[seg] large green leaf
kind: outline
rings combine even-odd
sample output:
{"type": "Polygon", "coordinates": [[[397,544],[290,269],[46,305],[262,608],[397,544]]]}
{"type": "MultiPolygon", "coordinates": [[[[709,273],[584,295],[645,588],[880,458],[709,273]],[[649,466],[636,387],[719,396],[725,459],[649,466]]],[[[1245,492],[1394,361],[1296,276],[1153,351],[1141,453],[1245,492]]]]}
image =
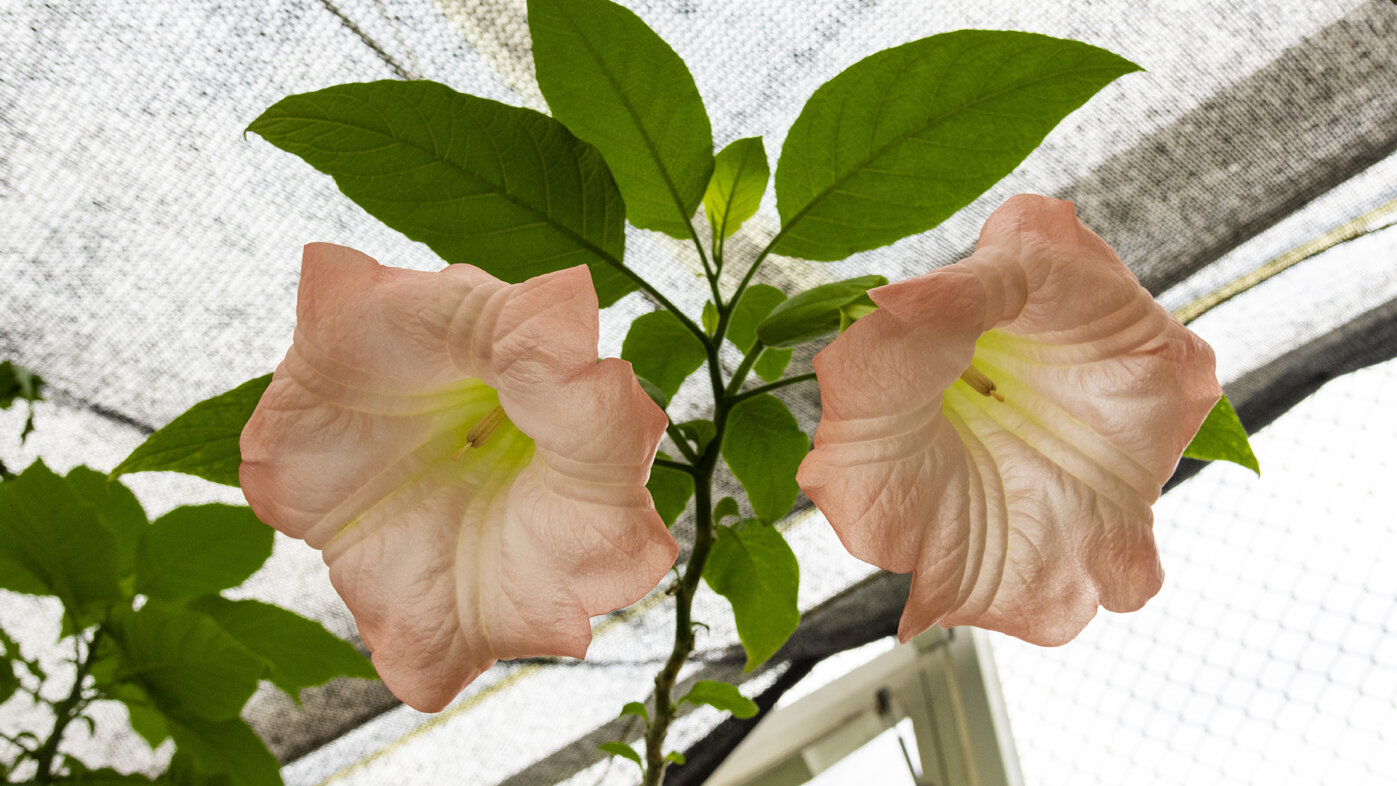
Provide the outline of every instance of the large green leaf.
{"type": "Polygon", "coordinates": [[[781,347],[792,347],[837,331],[841,327],[843,310],[851,304],[867,297],[866,290],[887,284],[886,277],[879,275],[864,275],[856,278],[820,285],[800,293],[778,304],[755,329],[758,337],[766,346],[781,347]]]}
{"type": "Polygon", "coordinates": [[[708,705],[720,710],[730,712],[738,718],[751,718],[760,710],[756,703],[742,695],[736,686],[723,682],[708,680],[700,680],[695,683],[689,692],[682,697],[678,703],[688,702],[698,705],[708,705]]]}
{"type": "Polygon", "coordinates": [[[729,414],[721,449],[723,458],[746,490],[754,511],[762,521],[775,522],[790,510],[799,492],[795,477],[799,464],[809,450],[809,440],[787,408],[780,400],[767,393],[740,401],[729,414]]]}
{"type": "Polygon", "coordinates": [[[728,599],[733,608],[739,637],[748,655],[745,671],[749,671],[772,656],[796,629],[800,618],[797,602],[799,582],[799,567],[794,553],[776,528],[749,518],[735,527],[721,526],[717,528],[717,538],[704,569],[703,577],[713,590],[728,599]]]}
{"type": "Polygon", "coordinates": [[[143,689],[166,715],[183,714],[216,721],[236,718],[265,670],[265,663],[239,643],[206,615],[151,599],[137,611],[119,609],[112,614],[109,626],[120,654],[120,665],[116,673],[116,680],[133,682],[143,689]]]}
{"type": "Polygon", "coordinates": [[[340,676],[374,679],[378,677],[371,663],[350,644],[332,634],[319,623],[279,607],[251,600],[234,601],[212,594],[190,603],[190,608],[208,615],[251,652],[266,661],[269,671],[265,677],[296,701],[302,688],[318,685],[340,676]]]}
{"type": "Polygon", "coordinates": [[[758,208],[770,178],[769,167],[761,137],[737,139],[719,152],[715,159],[714,171],[703,196],[704,210],[716,242],[732,235],[758,208]]]}
{"type": "Polygon", "coordinates": [[[1203,460],[1225,460],[1250,469],[1259,475],[1259,463],[1249,443],[1246,431],[1227,397],[1223,396],[1212,409],[1197,433],[1184,451],[1183,456],[1203,460]]]}
{"type": "Polygon", "coordinates": [[[624,204],[598,151],[575,138],[562,124],[540,113],[456,92],[443,85],[425,81],[384,81],[341,85],[282,99],[257,118],[248,129],[333,177],[342,192],[385,224],[427,245],[449,263],[470,263],[510,283],[580,264],[588,264],[601,305],[608,305],[637,286],[618,269],[624,250],[624,204]]]}
{"type": "Polygon", "coordinates": [[[189,763],[171,764],[173,781],[181,786],[220,786],[225,783],[235,786],[279,786],[283,784],[277,759],[266,747],[247,723],[236,717],[217,721],[186,715],[168,717],[169,729],[178,749],[178,755],[189,763]]]}
{"type": "Polygon", "coordinates": [[[214,482],[239,487],[238,471],[241,463],[239,443],[241,433],[271,381],[269,374],[249,381],[223,393],[198,403],[150,436],[111,472],[112,479],[127,473],[149,471],[173,471],[197,476],[214,482]]]}
{"type": "Polygon", "coordinates": [[[84,622],[92,618],[89,614],[123,598],[119,588],[118,561],[112,557],[120,553],[116,538],[104,524],[97,510],[84,502],[68,482],[38,460],[18,476],[0,484],[0,589],[39,595],[59,596],[73,616],[84,622]]]}
{"type": "Polygon", "coordinates": [[[1140,68],[1115,54],[1082,43],[1022,32],[963,30],[914,41],[864,58],[816,90],[789,131],[774,177],[783,232],[774,250],[780,254],[830,262],[930,229],[967,204],[1015,168],[1063,118],[1116,78],[1140,68]]]}
{"type": "Polygon", "coordinates": [[[623,343],[621,357],[630,362],[636,374],[654,384],[668,399],[672,399],[686,378],[701,366],[706,358],[704,346],[695,335],[686,328],[672,312],[661,310],[642,315],[633,322],[623,343]]]}
{"type": "Polygon", "coordinates": [[[136,588],[141,594],[174,602],[181,602],[239,585],[259,568],[271,554],[274,532],[268,525],[262,524],[248,508],[219,504],[179,507],[156,520],[148,529],[137,551],[136,568],[136,588]]]}
{"type": "Polygon", "coordinates": [[[82,501],[93,507],[115,539],[117,549],[114,553],[118,578],[124,580],[133,574],[137,547],[149,525],[144,509],[131,491],[119,482],[110,480],[100,472],[81,466],[70,471],[66,478],[68,484],[82,501]]]}
{"type": "Polygon", "coordinates": [[[627,218],[637,227],[661,231],[676,237],[689,237],[689,221],[702,198],[714,166],[710,121],[691,75],[682,59],[634,13],[608,0],[528,0],[528,17],[538,84],[554,116],[579,137],[596,146],[609,166],[624,199],[627,218]]]}

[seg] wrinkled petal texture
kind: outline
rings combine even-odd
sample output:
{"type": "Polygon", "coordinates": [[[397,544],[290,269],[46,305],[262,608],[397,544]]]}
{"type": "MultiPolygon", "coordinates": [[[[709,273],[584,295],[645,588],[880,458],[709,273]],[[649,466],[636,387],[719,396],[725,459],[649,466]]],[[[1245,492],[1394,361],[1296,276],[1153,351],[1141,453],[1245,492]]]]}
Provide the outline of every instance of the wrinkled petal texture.
{"type": "Polygon", "coordinates": [[[939,621],[942,625],[974,624],[1047,646],[1072,640],[1101,606],[1113,611],[1135,611],[1159,590],[1162,580],[1150,506],[1220,394],[1212,349],[1159,306],[1104,241],[1079,222],[1070,203],[1031,195],[1014,196],[989,218],[974,254],[962,262],[869,292],[880,309],[856,323],[814,358],[824,411],[810,452],[797,478],[854,556],[891,571],[915,573],[899,633],[904,642],[939,621]],[[982,395],[960,378],[972,363],[993,381],[1004,402],[982,395]]]}
{"type": "Polygon", "coordinates": [[[510,286],[467,264],[431,273],[383,267],[359,251],[327,244],[311,244],[304,251],[294,342],[242,435],[241,485],[254,512],[270,525],[323,551],[332,582],[351,610],[385,684],[408,705],[427,712],[440,709],[495,660],[539,655],[583,656],[591,640],[589,617],[633,603],[656,585],[673,564],[677,549],[643,485],[667,421],[622,360],[597,360],[598,306],[588,271],[581,265],[510,286]],[[483,444],[463,450],[469,430],[498,405],[508,418],[483,444]]]}

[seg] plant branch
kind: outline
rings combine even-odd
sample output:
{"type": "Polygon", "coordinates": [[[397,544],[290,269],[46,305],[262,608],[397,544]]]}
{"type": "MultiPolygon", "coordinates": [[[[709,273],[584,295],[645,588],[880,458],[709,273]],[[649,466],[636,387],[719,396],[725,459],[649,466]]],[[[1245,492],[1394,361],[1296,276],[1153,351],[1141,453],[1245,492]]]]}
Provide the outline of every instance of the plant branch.
{"type": "Polygon", "coordinates": [[[817,376],[813,372],[786,378],[745,391],[734,396],[730,396],[728,400],[731,404],[735,404],[746,399],[784,387],[806,381],[815,380],[817,376]]]}
{"type": "Polygon", "coordinates": [[[696,468],[690,464],[663,459],[657,457],[653,462],[653,466],[665,467],[692,474],[696,472],[696,468]]]}
{"type": "Polygon", "coordinates": [[[102,629],[99,625],[88,644],[86,655],[78,662],[73,686],[68,696],[54,708],[55,718],[53,730],[43,744],[31,754],[37,765],[34,784],[52,784],[53,774],[52,769],[62,737],[68,725],[78,717],[84,704],[84,691],[83,684],[97,657],[98,644],[102,636],[102,629]]]}

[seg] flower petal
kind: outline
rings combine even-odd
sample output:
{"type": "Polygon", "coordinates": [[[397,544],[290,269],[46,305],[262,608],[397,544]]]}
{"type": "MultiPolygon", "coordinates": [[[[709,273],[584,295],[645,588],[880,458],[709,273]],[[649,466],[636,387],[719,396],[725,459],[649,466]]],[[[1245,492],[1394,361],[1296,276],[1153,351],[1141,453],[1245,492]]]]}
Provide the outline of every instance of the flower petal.
{"type": "Polygon", "coordinates": [[[350,249],[318,244],[305,249],[296,339],[243,434],[241,481],[250,505],[264,521],[323,550],[333,583],[353,613],[384,682],[405,702],[421,710],[439,710],[496,659],[536,655],[583,655],[590,640],[589,617],[636,601],[664,577],[678,551],[643,486],[666,421],[622,360],[597,361],[598,304],[585,266],[553,273],[511,286],[465,264],[430,274],[387,268],[350,249]],[[466,448],[471,427],[499,406],[507,417],[483,442],[466,448]]]}
{"type": "Polygon", "coordinates": [[[1219,394],[1211,349],[1158,306],[1104,242],[1076,219],[1070,203],[1019,195],[997,210],[986,225],[975,255],[961,263],[870,292],[880,309],[853,326],[815,358],[825,413],[798,479],[854,555],[890,570],[916,572],[900,631],[904,641],[933,624],[977,624],[1042,644],[1061,644],[1076,635],[1100,606],[1119,611],[1136,609],[1158,590],[1162,578],[1151,528],[1151,505],[1219,394]],[[957,380],[972,361],[993,382],[1002,403],[957,380]]]}

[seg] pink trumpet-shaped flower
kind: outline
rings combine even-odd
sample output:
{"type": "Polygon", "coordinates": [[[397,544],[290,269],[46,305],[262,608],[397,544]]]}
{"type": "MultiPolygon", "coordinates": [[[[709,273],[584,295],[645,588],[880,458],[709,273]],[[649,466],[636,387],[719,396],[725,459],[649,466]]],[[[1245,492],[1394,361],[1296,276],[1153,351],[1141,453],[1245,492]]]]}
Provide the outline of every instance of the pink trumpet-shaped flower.
{"type": "Polygon", "coordinates": [[[240,484],[260,519],[322,551],[332,582],[352,612],[383,681],[402,701],[424,712],[439,710],[496,660],[541,655],[583,657],[592,637],[588,618],[635,602],[656,585],[672,565],[678,548],[654,508],[645,484],[667,418],[642,390],[626,361],[597,358],[598,304],[588,271],[581,265],[511,286],[468,264],[430,273],[383,267],[355,249],[314,243],[305,248],[293,344],[242,435],[240,484]]]}
{"type": "Polygon", "coordinates": [[[1068,642],[1093,618],[1098,604],[1112,611],[1135,611],[1157,592],[1162,582],[1150,507],[1220,394],[1211,348],[1158,305],[1105,242],[1077,220],[1071,203],[1021,194],[1000,207],[987,221],[974,254],[962,262],[869,292],[879,309],[856,323],[814,358],[824,413],[797,480],[854,556],[888,570],[915,573],[898,634],[904,642],[939,621],[943,625],[974,624],[1047,646],[1068,642]]]}

